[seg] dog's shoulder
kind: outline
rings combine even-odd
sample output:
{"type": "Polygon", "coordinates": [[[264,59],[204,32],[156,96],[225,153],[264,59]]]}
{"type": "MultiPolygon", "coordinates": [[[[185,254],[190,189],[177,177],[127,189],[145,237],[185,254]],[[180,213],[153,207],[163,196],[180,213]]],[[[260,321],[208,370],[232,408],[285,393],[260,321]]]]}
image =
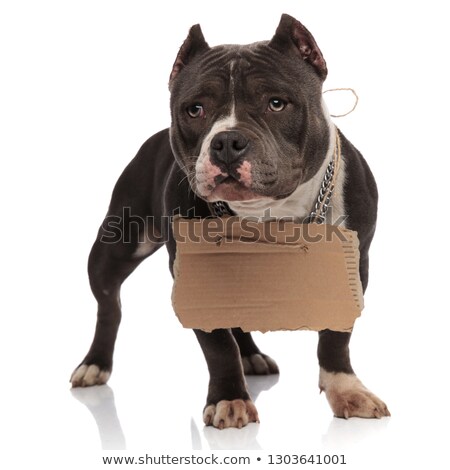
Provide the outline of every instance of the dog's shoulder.
{"type": "Polygon", "coordinates": [[[134,158],[127,167],[130,171],[135,170],[140,171],[146,169],[158,170],[158,166],[162,168],[172,165],[174,161],[174,156],[170,144],[169,128],[162,130],[148,138],[142,145],[134,158]]]}
{"type": "Polygon", "coordinates": [[[116,184],[113,193],[111,203],[114,207],[116,199],[118,204],[124,205],[124,201],[131,201],[137,204],[140,199],[149,199],[149,191],[154,187],[159,185],[167,178],[176,162],[170,144],[169,129],[164,129],[147,139],[142,145],[135,156],[126,167],[123,171],[116,184]]]}

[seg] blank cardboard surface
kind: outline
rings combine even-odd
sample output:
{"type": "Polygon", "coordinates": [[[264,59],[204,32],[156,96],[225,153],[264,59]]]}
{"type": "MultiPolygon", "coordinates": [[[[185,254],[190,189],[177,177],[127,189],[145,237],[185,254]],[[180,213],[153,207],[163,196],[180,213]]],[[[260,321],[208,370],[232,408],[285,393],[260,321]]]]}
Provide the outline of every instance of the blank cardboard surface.
{"type": "Polygon", "coordinates": [[[192,219],[175,218],[173,225],[174,233],[177,243],[177,253],[174,268],[175,276],[172,299],[174,309],[183,326],[210,331],[220,328],[241,327],[244,331],[307,330],[331,329],[337,331],[350,331],[363,308],[363,298],[359,272],[359,242],[356,232],[329,225],[301,224],[285,221],[257,222],[251,219],[240,219],[236,217],[192,219]]]}

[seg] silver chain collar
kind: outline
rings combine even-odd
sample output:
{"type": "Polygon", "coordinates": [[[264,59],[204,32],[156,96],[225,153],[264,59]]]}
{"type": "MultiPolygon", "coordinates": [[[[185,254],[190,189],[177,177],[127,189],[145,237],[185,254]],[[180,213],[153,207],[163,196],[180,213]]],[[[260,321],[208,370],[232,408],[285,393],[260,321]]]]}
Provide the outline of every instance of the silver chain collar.
{"type": "Polygon", "coordinates": [[[221,217],[225,215],[232,215],[232,211],[226,203],[222,201],[212,202],[211,204],[214,214],[217,217],[221,217]]]}
{"type": "Polygon", "coordinates": [[[314,222],[318,224],[324,223],[325,219],[331,200],[334,189],[334,185],[333,180],[335,169],[335,164],[334,159],[330,161],[327,167],[324,178],[321,185],[316,203],[313,210],[310,214],[307,220],[308,223],[314,222]]]}

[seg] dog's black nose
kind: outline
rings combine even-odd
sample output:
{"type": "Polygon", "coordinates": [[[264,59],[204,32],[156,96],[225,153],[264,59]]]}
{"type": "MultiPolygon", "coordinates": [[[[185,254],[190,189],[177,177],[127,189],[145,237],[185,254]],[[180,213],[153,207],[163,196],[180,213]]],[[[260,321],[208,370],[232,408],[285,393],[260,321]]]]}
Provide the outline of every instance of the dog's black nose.
{"type": "Polygon", "coordinates": [[[216,134],[212,140],[210,146],[210,154],[212,163],[220,167],[225,166],[227,170],[236,163],[241,160],[246,153],[249,147],[249,140],[242,134],[236,131],[224,131],[216,134]]]}

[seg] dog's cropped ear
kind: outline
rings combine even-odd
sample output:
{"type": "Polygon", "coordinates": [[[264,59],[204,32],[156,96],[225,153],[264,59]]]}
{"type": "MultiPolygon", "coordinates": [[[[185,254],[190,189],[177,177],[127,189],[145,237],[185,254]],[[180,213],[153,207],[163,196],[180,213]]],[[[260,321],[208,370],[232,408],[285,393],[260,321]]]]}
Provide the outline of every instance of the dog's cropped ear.
{"type": "Polygon", "coordinates": [[[298,21],[294,18],[286,14],[283,14],[278,27],[274,36],[269,43],[269,46],[281,52],[286,51],[294,47],[302,59],[311,65],[322,80],[325,80],[327,73],[327,68],[326,63],[320,50],[310,32],[298,21]]]}
{"type": "Polygon", "coordinates": [[[188,36],[181,46],[173,66],[169,81],[169,89],[172,89],[172,84],[174,79],[185,66],[198,54],[206,51],[210,48],[203,35],[200,25],[196,24],[190,28],[188,36]]]}

